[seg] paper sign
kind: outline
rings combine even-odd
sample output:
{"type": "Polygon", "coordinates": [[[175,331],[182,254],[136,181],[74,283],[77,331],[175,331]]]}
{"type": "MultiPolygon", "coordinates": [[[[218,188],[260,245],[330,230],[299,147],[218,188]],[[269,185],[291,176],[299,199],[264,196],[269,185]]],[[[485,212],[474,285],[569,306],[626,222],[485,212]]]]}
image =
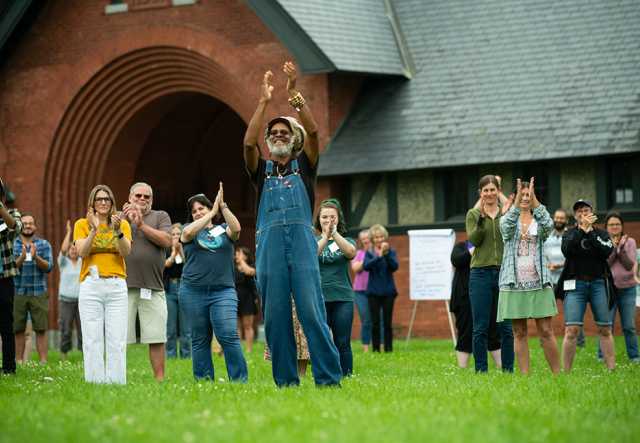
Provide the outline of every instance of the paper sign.
{"type": "Polygon", "coordinates": [[[183,260],[180,254],[179,254],[175,256],[175,264],[179,264],[183,263],[183,260]]]}
{"type": "Polygon", "coordinates": [[[430,230],[412,230],[408,231],[410,242],[410,300],[446,300],[450,298],[453,273],[453,267],[450,260],[450,256],[455,242],[455,232],[450,229],[434,229],[430,230]]]}
{"type": "Polygon", "coordinates": [[[2,232],[8,228],[9,227],[5,224],[7,223],[4,223],[0,224],[0,232],[2,232]]]}
{"type": "Polygon", "coordinates": [[[147,288],[141,288],[140,291],[140,298],[144,300],[151,300],[152,296],[152,290],[147,288]]]}
{"type": "Polygon", "coordinates": [[[340,249],[337,243],[333,242],[334,243],[329,244],[328,248],[331,253],[334,253],[340,249]]]}

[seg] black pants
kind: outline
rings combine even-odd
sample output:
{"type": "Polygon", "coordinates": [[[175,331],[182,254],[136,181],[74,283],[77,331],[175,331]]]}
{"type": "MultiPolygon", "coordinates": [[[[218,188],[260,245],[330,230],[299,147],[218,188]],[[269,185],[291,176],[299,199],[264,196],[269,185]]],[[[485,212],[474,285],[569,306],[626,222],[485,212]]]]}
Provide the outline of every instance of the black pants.
{"type": "Polygon", "coordinates": [[[372,324],[372,346],[374,352],[380,352],[380,311],[382,308],[382,314],[384,333],[384,348],[385,352],[391,352],[393,348],[392,322],[393,308],[395,296],[380,296],[370,295],[368,298],[372,324]]]}
{"type": "Polygon", "coordinates": [[[2,339],[2,368],[4,373],[15,373],[16,369],[15,352],[15,337],[13,329],[13,301],[15,292],[13,278],[0,278],[0,335],[2,339]]]}

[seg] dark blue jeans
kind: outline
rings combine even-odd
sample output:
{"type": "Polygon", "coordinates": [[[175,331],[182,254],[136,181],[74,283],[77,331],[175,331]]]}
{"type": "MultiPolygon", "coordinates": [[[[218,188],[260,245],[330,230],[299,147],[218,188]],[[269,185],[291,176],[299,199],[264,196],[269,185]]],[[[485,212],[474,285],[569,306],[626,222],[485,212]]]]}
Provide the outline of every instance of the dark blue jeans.
{"type": "Polygon", "coordinates": [[[473,321],[473,352],[476,372],[488,372],[487,356],[489,331],[497,328],[501,341],[502,370],[513,373],[514,363],[514,341],[511,320],[506,320],[497,324],[497,307],[499,291],[499,269],[491,266],[486,268],[472,268],[470,274],[469,289],[473,321]]]}
{"type": "Polygon", "coordinates": [[[341,367],[343,376],[350,376],[353,371],[353,358],[351,346],[351,337],[353,317],[354,311],[352,302],[348,301],[337,301],[333,302],[325,302],[327,318],[327,323],[332,333],[334,342],[339,354],[341,367]]]}
{"type": "Polygon", "coordinates": [[[357,308],[361,323],[361,340],[363,345],[369,345],[371,341],[371,318],[368,300],[368,298],[365,291],[354,291],[355,295],[354,300],[357,308]]]}
{"type": "MultiPolygon", "coordinates": [[[[616,299],[610,313],[611,327],[613,330],[616,314],[616,310],[620,312],[621,323],[625,341],[627,355],[630,360],[636,362],[640,362],[640,357],[638,349],[638,340],[636,332],[635,318],[636,308],[636,287],[618,289],[616,299]]],[[[603,358],[600,348],[598,340],[598,357],[603,358]]]]}
{"type": "Polygon", "coordinates": [[[243,355],[237,330],[237,307],[238,301],[235,288],[218,288],[194,286],[182,283],[180,290],[180,299],[191,322],[192,338],[192,362],[194,377],[198,379],[206,379],[215,380],[211,349],[211,342],[214,333],[223,350],[228,376],[231,381],[247,382],[248,378],[248,372],[246,362],[243,355]]]}
{"type": "Polygon", "coordinates": [[[180,282],[170,282],[165,289],[168,317],[167,315],[167,331],[166,354],[167,358],[177,358],[178,340],[180,344],[180,358],[190,358],[191,354],[191,329],[188,323],[188,318],[183,305],[179,300],[180,282]]]}

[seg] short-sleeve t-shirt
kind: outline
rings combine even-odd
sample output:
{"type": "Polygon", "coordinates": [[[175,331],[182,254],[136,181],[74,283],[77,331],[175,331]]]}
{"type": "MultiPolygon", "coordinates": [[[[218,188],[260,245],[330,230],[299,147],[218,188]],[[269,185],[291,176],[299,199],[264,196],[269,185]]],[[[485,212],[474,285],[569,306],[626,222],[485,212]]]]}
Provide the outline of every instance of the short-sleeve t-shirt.
{"type": "Polygon", "coordinates": [[[184,243],[185,262],[182,272],[182,283],[194,286],[207,286],[213,288],[222,288],[235,287],[234,274],[234,247],[233,243],[226,233],[227,224],[215,225],[211,228],[203,228],[192,241],[184,243]]]}
{"type": "MultiPolygon", "coordinates": [[[[315,188],[318,162],[313,168],[304,150],[297,157],[300,175],[308,195],[311,209],[313,211],[315,200],[315,188]]],[[[257,190],[257,196],[256,205],[259,206],[261,197],[263,190],[266,168],[266,160],[259,158],[258,165],[255,173],[250,173],[251,180],[257,190]]],[[[292,159],[284,166],[279,166],[279,169],[276,169],[276,164],[274,164],[273,176],[278,176],[278,172],[283,176],[287,176],[293,173],[291,166],[292,159]]]]}
{"type": "MultiPolygon", "coordinates": [[[[133,242],[131,252],[126,258],[127,270],[127,286],[130,288],[146,288],[158,291],[163,290],[163,278],[164,266],[166,258],[166,250],[147,239],[143,232],[134,225],[132,229],[133,242]]],[[[171,229],[171,221],[169,215],[164,211],[152,210],[143,217],[143,222],[154,229],[169,233],[171,229]]]]}
{"type": "MultiPolygon", "coordinates": [[[[322,292],[326,302],[343,301],[353,301],[354,296],[349,271],[349,265],[350,259],[346,258],[338,246],[333,240],[330,240],[318,257],[321,279],[322,292]]],[[[346,238],[347,241],[355,246],[355,241],[350,238],[346,238]]],[[[319,240],[320,236],[315,238],[319,240]]]]}
{"type": "MultiPolygon", "coordinates": [[[[88,274],[91,266],[97,266],[100,277],[117,277],[126,278],[126,267],[124,258],[118,253],[117,244],[118,239],[112,228],[105,224],[100,224],[91,246],[90,254],[82,259],[82,265],[80,275],[80,281],[84,280],[88,274]]],[[[76,241],[80,239],[86,239],[89,235],[90,229],[89,224],[86,218],[82,218],[75,222],[73,239],[76,241]]],[[[120,224],[121,231],[125,237],[131,240],[131,229],[129,224],[125,219],[120,224]]]]}

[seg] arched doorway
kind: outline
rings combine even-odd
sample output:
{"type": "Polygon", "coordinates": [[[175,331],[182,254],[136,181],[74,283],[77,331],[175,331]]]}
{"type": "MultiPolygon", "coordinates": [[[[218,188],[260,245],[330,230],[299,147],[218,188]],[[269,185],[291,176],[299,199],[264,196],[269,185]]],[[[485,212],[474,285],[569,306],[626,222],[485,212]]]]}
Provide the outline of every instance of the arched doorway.
{"type": "Polygon", "coordinates": [[[228,105],[215,98],[197,92],[179,92],[163,96],[149,103],[129,119],[116,138],[107,160],[110,167],[104,174],[104,182],[111,184],[119,198],[118,207],[127,199],[130,184],[141,180],[148,183],[154,188],[154,208],[167,211],[174,222],[186,223],[187,219],[186,201],[190,195],[205,193],[213,202],[220,180],[224,183],[226,201],[244,226],[241,244],[252,245],[255,224],[254,211],[255,192],[244,169],[242,154],[242,144],[246,124],[228,105]],[[122,176],[126,170],[127,180],[122,176]]]}
{"type": "Polygon", "coordinates": [[[156,188],[155,207],[167,210],[180,220],[180,208],[192,193],[203,192],[213,196],[219,180],[227,181],[227,199],[244,222],[242,243],[252,244],[252,227],[253,195],[242,166],[242,133],[245,127],[239,109],[243,109],[245,115],[254,104],[248,105],[244,84],[222,66],[206,56],[184,48],[160,46],[140,49],[123,55],[100,68],[73,98],[58,128],[48,158],[44,184],[43,200],[45,230],[53,244],[60,244],[65,221],[83,216],[86,211],[86,199],[89,191],[96,183],[106,183],[113,187],[119,206],[127,199],[129,186],[138,179],[150,182],[156,188]],[[192,159],[192,163],[176,161],[176,157],[192,159]]]}

